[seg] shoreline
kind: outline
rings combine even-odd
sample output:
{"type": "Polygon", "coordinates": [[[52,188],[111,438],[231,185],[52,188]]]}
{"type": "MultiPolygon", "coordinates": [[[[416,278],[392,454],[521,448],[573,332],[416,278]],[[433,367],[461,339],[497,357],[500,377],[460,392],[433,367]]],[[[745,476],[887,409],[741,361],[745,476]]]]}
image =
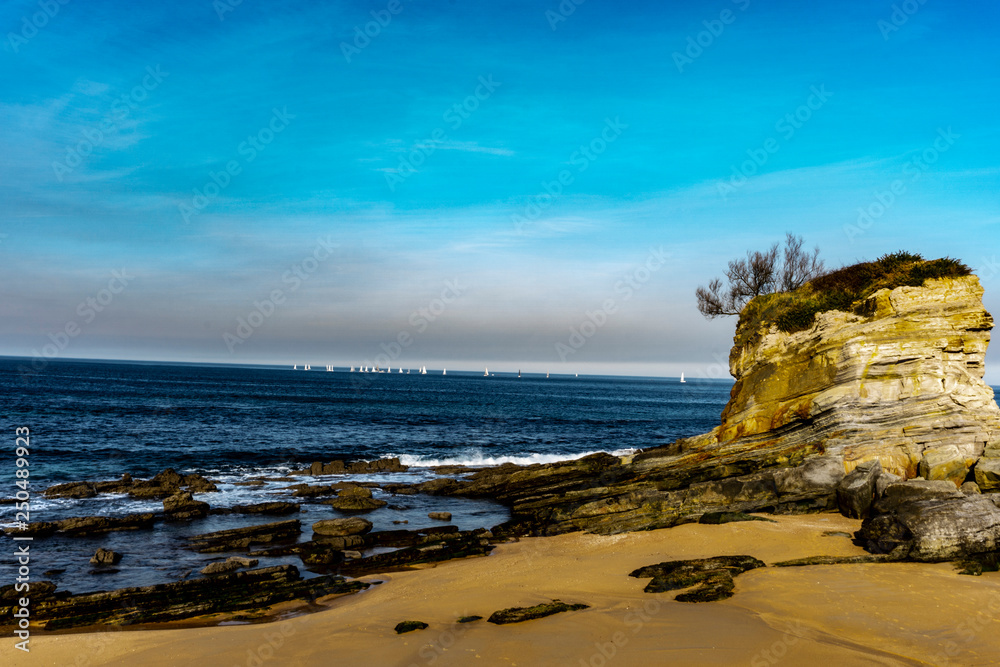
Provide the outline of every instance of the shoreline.
{"type": "Polygon", "coordinates": [[[952,564],[891,563],[755,569],[736,578],[735,597],[718,602],[690,604],[673,601],[674,593],[642,593],[647,580],[627,577],[633,569],[667,560],[747,553],[770,563],[815,555],[848,556],[865,553],[840,533],[853,533],[861,522],[830,513],[771,517],[775,523],[753,521],[718,525],[685,524],[666,529],[605,536],[581,533],[525,538],[498,546],[490,556],[449,561],[420,569],[364,577],[385,582],[366,591],[329,602],[326,609],[268,623],[192,628],[170,624],[146,630],[32,634],[31,654],[14,650],[12,638],[0,648],[4,664],[132,664],[155,665],[202,664],[327,664],[364,665],[533,664],[602,665],[616,655],[625,664],[732,664],[771,665],[791,658],[793,665],[819,660],[841,664],[915,665],[951,648],[955,665],[989,665],[1000,652],[1000,622],[975,615],[1000,599],[1000,574],[990,572],[979,577],[960,576],[952,564]],[[458,625],[457,617],[472,614],[486,617],[498,609],[547,602],[555,598],[591,608],[501,627],[482,621],[458,625]],[[426,630],[396,636],[392,627],[407,619],[429,623],[426,630]]]}

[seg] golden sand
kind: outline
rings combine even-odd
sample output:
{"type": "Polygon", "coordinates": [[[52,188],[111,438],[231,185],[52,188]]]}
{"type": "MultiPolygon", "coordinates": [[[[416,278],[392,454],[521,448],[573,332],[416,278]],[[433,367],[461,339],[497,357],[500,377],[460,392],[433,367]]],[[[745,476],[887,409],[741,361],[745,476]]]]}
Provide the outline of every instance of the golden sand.
{"type": "Polygon", "coordinates": [[[602,667],[606,665],[789,665],[1000,665],[1000,572],[974,577],[958,575],[952,565],[878,564],[759,569],[736,577],[736,596],[724,602],[693,604],[673,602],[673,593],[647,594],[642,591],[647,581],[627,577],[632,569],[666,560],[736,554],[754,555],[768,563],[813,555],[848,555],[864,553],[845,536],[823,536],[828,531],[854,532],[859,523],[831,513],[716,526],[686,525],[671,529],[611,536],[573,534],[501,545],[488,557],[449,562],[427,569],[366,577],[368,581],[384,581],[365,592],[333,601],[329,610],[266,624],[199,628],[34,636],[29,655],[14,649],[11,637],[0,646],[0,665],[248,666],[310,665],[422,667],[428,665],[557,665],[602,667]],[[531,605],[555,599],[589,604],[591,608],[513,625],[497,626],[481,621],[457,625],[457,617],[474,614],[486,617],[500,608],[531,605]],[[397,636],[392,628],[402,620],[421,620],[430,628],[397,636]]]}

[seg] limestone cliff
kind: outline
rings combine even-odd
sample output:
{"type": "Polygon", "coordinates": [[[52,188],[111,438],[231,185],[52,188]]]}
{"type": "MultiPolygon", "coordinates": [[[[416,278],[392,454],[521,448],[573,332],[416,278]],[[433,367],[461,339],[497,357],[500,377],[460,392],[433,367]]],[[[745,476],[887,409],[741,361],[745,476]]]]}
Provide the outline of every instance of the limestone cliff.
{"type": "Polygon", "coordinates": [[[862,305],[863,315],[833,311],[817,314],[812,329],[786,334],[770,323],[753,332],[737,331],[737,343],[730,355],[730,370],[736,381],[719,427],[696,442],[699,448],[722,442],[785,448],[797,443],[820,442],[826,454],[843,458],[847,472],[860,463],[878,458],[884,470],[908,478],[950,479],[959,485],[987,447],[1000,443],[1000,412],[990,387],[983,382],[984,358],[994,320],[982,305],[983,290],[975,276],[927,280],[924,286],[879,290],[862,305]]]}
{"type": "MultiPolygon", "coordinates": [[[[798,512],[837,508],[838,487],[858,464],[879,461],[883,487],[898,477],[947,480],[956,487],[973,474],[984,491],[1000,489],[1000,458],[979,458],[1000,455],[1000,412],[990,388],[983,382],[984,358],[993,321],[982,305],[982,289],[975,275],[927,279],[922,286],[877,290],[846,312],[831,310],[818,313],[807,328],[787,334],[767,320],[751,325],[741,321],[729,363],[736,381],[719,426],[709,433],[641,452],[624,461],[605,454],[548,466],[509,466],[481,471],[464,480],[437,480],[421,486],[422,492],[496,498],[512,505],[511,533],[550,533],[580,530],[607,533],[671,526],[721,511],[798,512]]],[[[866,512],[874,499],[861,499],[866,512]]]]}

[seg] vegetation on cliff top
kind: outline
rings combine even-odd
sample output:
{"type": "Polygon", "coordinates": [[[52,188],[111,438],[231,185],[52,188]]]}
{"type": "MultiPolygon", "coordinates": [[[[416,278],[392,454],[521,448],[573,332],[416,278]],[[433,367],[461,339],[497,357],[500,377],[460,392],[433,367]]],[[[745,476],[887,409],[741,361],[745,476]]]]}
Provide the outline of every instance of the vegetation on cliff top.
{"type": "Polygon", "coordinates": [[[815,277],[795,290],[761,295],[749,301],[742,310],[737,328],[752,335],[763,323],[774,322],[780,331],[793,332],[810,328],[817,313],[833,310],[858,313],[866,299],[882,288],[891,289],[902,286],[922,286],[927,279],[965,276],[971,274],[971,269],[962,262],[948,257],[927,261],[919,254],[900,251],[884,255],[875,261],[863,262],[815,277]]]}

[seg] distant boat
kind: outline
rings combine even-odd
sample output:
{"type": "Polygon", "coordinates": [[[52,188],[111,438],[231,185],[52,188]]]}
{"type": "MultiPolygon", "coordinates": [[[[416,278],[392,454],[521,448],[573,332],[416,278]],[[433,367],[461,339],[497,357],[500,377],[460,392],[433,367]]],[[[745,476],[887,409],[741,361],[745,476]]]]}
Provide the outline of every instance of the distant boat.
{"type": "Polygon", "coordinates": [[[297,364],[296,364],[294,365],[293,366],[293,370],[297,370],[297,364]]]}
{"type": "Polygon", "coordinates": [[[686,382],[683,371],[680,377],[680,383],[684,383],[686,382]]]}
{"type": "Polygon", "coordinates": [[[519,368],[518,372],[518,376],[516,377],[520,378],[521,376],[521,372],[519,368]]]}
{"type": "Polygon", "coordinates": [[[485,368],[484,376],[489,376],[489,373],[488,368],[485,368]]]}
{"type": "Polygon", "coordinates": [[[547,371],[546,376],[546,378],[549,378],[549,374],[547,371]]]}
{"type": "Polygon", "coordinates": [[[350,372],[355,372],[355,370],[353,366],[353,364],[350,368],[350,372]]]}
{"type": "Polygon", "coordinates": [[[403,370],[400,366],[398,373],[401,374],[403,373],[403,370]]]}
{"type": "Polygon", "coordinates": [[[443,369],[443,371],[442,375],[446,375],[446,369],[443,369]]]}
{"type": "Polygon", "coordinates": [[[422,366],[420,370],[420,374],[426,374],[426,366],[422,366]]]}

